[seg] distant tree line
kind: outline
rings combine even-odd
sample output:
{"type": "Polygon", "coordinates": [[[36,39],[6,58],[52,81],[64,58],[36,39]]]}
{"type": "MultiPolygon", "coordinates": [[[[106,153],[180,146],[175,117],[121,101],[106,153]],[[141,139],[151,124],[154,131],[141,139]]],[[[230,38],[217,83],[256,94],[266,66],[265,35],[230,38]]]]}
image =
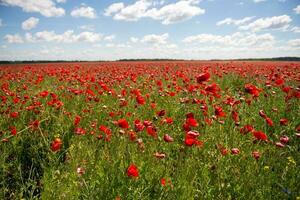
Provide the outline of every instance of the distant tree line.
{"type": "MultiPolygon", "coordinates": [[[[90,61],[76,60],[28,60],[24,61],[0,61],[0,64],[25,64],[44,63],[56,63],[75,62],[107,62],[109,61],[101,60],[90,61]]],[[[300,57],[277,57],[273,58],[256,58],[236,59],[219,59],[203,60],[206,61],[300,61],[300,57]]],[[[174,59],[118,59],[120,60],[115,60],[118,61],[130,62],[135,61],[202,61],[200,60],[194,60],[174,59]]]]}

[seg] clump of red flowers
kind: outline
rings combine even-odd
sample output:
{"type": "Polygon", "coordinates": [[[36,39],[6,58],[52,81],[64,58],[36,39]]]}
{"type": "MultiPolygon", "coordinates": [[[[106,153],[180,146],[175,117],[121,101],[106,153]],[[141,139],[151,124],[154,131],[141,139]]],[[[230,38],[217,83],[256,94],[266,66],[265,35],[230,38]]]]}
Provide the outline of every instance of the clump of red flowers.
{"type": "Polygon", "coordinates": [[[245,87],[245,92],[250,94],[254,97],[258,97],[260,92],[261,92],[261,89],[257,88],[255,85],[249,84],[247,84],[243,87],[245,87]]]}
{"type": "Polygon", "coordinates": [[[186,131],[185,138],[185,142],[184,140],[185,145],[190,147],[191,146],[195,145],[198,146],[202,146],[203,144],[204,143],[196,138],[200,135],[197,131],[188,131],[187,133],[186,131]]]}

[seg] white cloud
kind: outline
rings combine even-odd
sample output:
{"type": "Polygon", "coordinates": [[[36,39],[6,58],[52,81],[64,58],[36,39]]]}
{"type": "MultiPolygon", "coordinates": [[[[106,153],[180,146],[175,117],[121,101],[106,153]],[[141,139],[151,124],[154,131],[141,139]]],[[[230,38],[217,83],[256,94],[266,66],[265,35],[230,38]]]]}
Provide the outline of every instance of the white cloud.
{"type": "Polygon", "coordinates": [[[294,47],[300,47],[300,39],[292,39],[294,40],[289,40],[288,43],[289,46],[294,47]]]}
{"type": "Polygon", "coordinates": [[[162,24],[171,24],[176,23],[190,19],[195,16],[200,15],[205,13],[205,10],[200,8],[194,5],[196,3],[193,1],[179,1],[179,2],[172,4],[167,5],[159,9],[155,8],[151,8],[153,9],[146,11],[148,12],[144,15],[152,18],[154,18],[153,19],[162,21],[162,24]]]}
{"type": "Polygon", "coordinates": [[[124,8],[124,3],[120,2],[122,3],[117,3],[111,4],[107,9],[106,7],[104,15],[106,16],[110,16],[115,13],[118,12],[124,8]]]}
{"type": "Polygon", "coordinates": [[[22,38],[19,34],[16,34],[12,35],[8,34],[4,36],[4,39],[9,43],[22,43],[24,42],[22,38]]]}
{"type": "Polygon", "coordinates": [[[141,18],[144,17],[147,10],[152,4],[150,1],[146,0],[138,0],[133,4],[123,8],[116,13],[115,14],[113,18],[116,20],[132,21],[136,21],[141,18]]]}
{"type": "Polygon", "coordinates": [[[57,3],[66,3],[66,0],[56,0],[57,3]]]}
{"type": "Polygon", "coordinates": [[[109,6],[105,11],[104,15],[109,16],[113,16],[113,19],[117,20],[130,21],[136,21],[142,18],[150,18],[161,21],[161,23],[166,25],[176,23],[190,19],[195,16],[200,15],[205,13],[205,10],[197,6],[199,2],[198,0],[182,0],[175,3],[171,3],[163,6],[159,8],[153,6],[163,5],[165,1],[157,2],[150,0],[138,0],[133,4],[126,6],[122,3],[116,3],[109,6]]]}
{"type": "Polygon", "coordinates": [[[83,7],[77,8],[71,11],[71,16],[76,17],[83,17],[93,19],[97,17],[96,13],[94,8],[86,6],[81,6],[83,7]]]}
{"type": "Polygon", "coordinates": [[[155,44],[153,45],[162,44],[166,44],[167,42],[166,40],[168,39],[169,35],[168,33],[165,33],[161,35],[149,34],[151,35],[145,35],[141,40],[141,42],[146,43],[155,44]]]}
{"type": "Polygon", "coordinates": [[[34,42],[34,39],[31,33],[26,33],[25,36],[25,41],[30,42],[34,42]]]}
{"type": "Polygon", "coordinates": [[[25,34],[24,39],[19,35],[18,34],[14,35],[6,35],[4,38],[7,42],[12,43],[23,43],[24,41],[29,42],[47,42],[66,43],[85,42],[92,43],[100,41],[103,37],[102,34],[97,33],[93,32],[87,32],[89,31],[82,32],[78,34],[75,34],[73,30],[68,30],[61,34],[58,34],[53,31],[46,31],[36,32],[35,34],[27,33],[25,34]]]}
{"type": "Polygon", "coordinates": [[[298,6],[293,9],[296,14],[300,14],[300,5],[296,5],[298,6]]]}
{"type": "Polygon", "coordinates": [[[253,0],[254,3],[258,3],[266,1],[267,0],[253,0]]]}
{"type": "Polygon", "coordinates": [[[22,29],[26,30],[30,30],[34,28],[38,25],[39,21],[39,19],[34,17],[31,17],[29,18],[22,23],[22,29]]]}
{"type": "Polygon", "coordinates": [[[0,21],[0,27],[3,25],[2,20],[1,18],[0,21]]]}
{"type": "Polygon", "coordinates": [[[254,18],[256,17],[252,16],[250,17],[245,17],[241,19],[238,19],[226,18],[223,20],[217,22],[216,24],[217,26],[226,25],[235,25],[237,26],[242,25],[250,21],[254,18]]]}
{"type": "Polygon", "coordinates": [[[276,16],[272,17],[262,18],[258,19],[251,23],[247,25],[242,26],[238,27],[242,30],[249,30],[255,32],[263,30],[272,29],[279,29],[284,30],[289,27],[289,23],[293,20],[287,15],[283,15],[279,16],[276,16]]]}
{"type": "Polygon", "coordinates": [[[185,43],[194,43],[207,44],[210,46],[212,45],[230,46],[248,47],[251,46],[259,46],[267,44],[271,44],[275,42],[275,38],[270,34],[269,33],[263,34],[258,35],[254,33],[247,33],[237,32],[230,35],[224,35],[226,36],[219,35],[207,34],[203,34],[192,36],[187,37],[183,39],[184,44],[185,43]]]}
{"type": "Polygon", "coordinates": [[[114,35],[108,35],[110,36],[106,36],[102,39],[105,41],[113,41],[114,40],[116,36],[114,35]]]}
{"type": "Polygon", "coordinates": [[[291,28],[291,31],[295,33],[300,33],[300,27],[294,26],[296,27],[291,28]]]}
{"type": "Polygon", "coordinates": [[[136,43],[140,40],[138,38],[134,37],[130,37],[130,42],[135,43],[136,43]]]}
{"type": "Polygon", "coordinates": [[[65,10],[62,8],[56,7],[55,2],[54,4],[53,0],[1,0],[1,3],[6,6],[16,6],[20,7],[26,12],[37,12],[41,14],[46,17],[57,17],[62,16],[65,14],[65,10]]]}

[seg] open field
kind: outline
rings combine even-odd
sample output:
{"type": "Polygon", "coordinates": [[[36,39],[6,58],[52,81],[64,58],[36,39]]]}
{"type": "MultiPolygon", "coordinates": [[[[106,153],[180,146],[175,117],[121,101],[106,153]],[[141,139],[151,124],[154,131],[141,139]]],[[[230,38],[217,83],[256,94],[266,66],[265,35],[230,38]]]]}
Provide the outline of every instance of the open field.
{"type": "Polygon", "coordinates": [[[211,62],[163,61],[158,62],[45,63],[41,64],[6,65],[0,66],[0,141],[0,199],[188,199],[300,199],[300,62],[247,62],[227,61],[211,62]]]}

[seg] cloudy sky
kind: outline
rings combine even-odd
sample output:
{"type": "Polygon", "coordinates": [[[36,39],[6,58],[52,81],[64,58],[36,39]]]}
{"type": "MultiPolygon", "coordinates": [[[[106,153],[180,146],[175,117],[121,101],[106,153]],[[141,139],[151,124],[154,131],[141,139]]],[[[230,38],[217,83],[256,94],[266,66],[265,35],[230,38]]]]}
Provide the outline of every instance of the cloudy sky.
{"type": "Polygon", "coordinates": [[[216,59],[291,56],[300,56],[300,0],[135,0],[16,0],[0,0],[0,60],[52,60],[57,59],[72,60],[76,59],[85,60],[112,60],[124,58],[163,58],[186,59],[216,59]]]}

